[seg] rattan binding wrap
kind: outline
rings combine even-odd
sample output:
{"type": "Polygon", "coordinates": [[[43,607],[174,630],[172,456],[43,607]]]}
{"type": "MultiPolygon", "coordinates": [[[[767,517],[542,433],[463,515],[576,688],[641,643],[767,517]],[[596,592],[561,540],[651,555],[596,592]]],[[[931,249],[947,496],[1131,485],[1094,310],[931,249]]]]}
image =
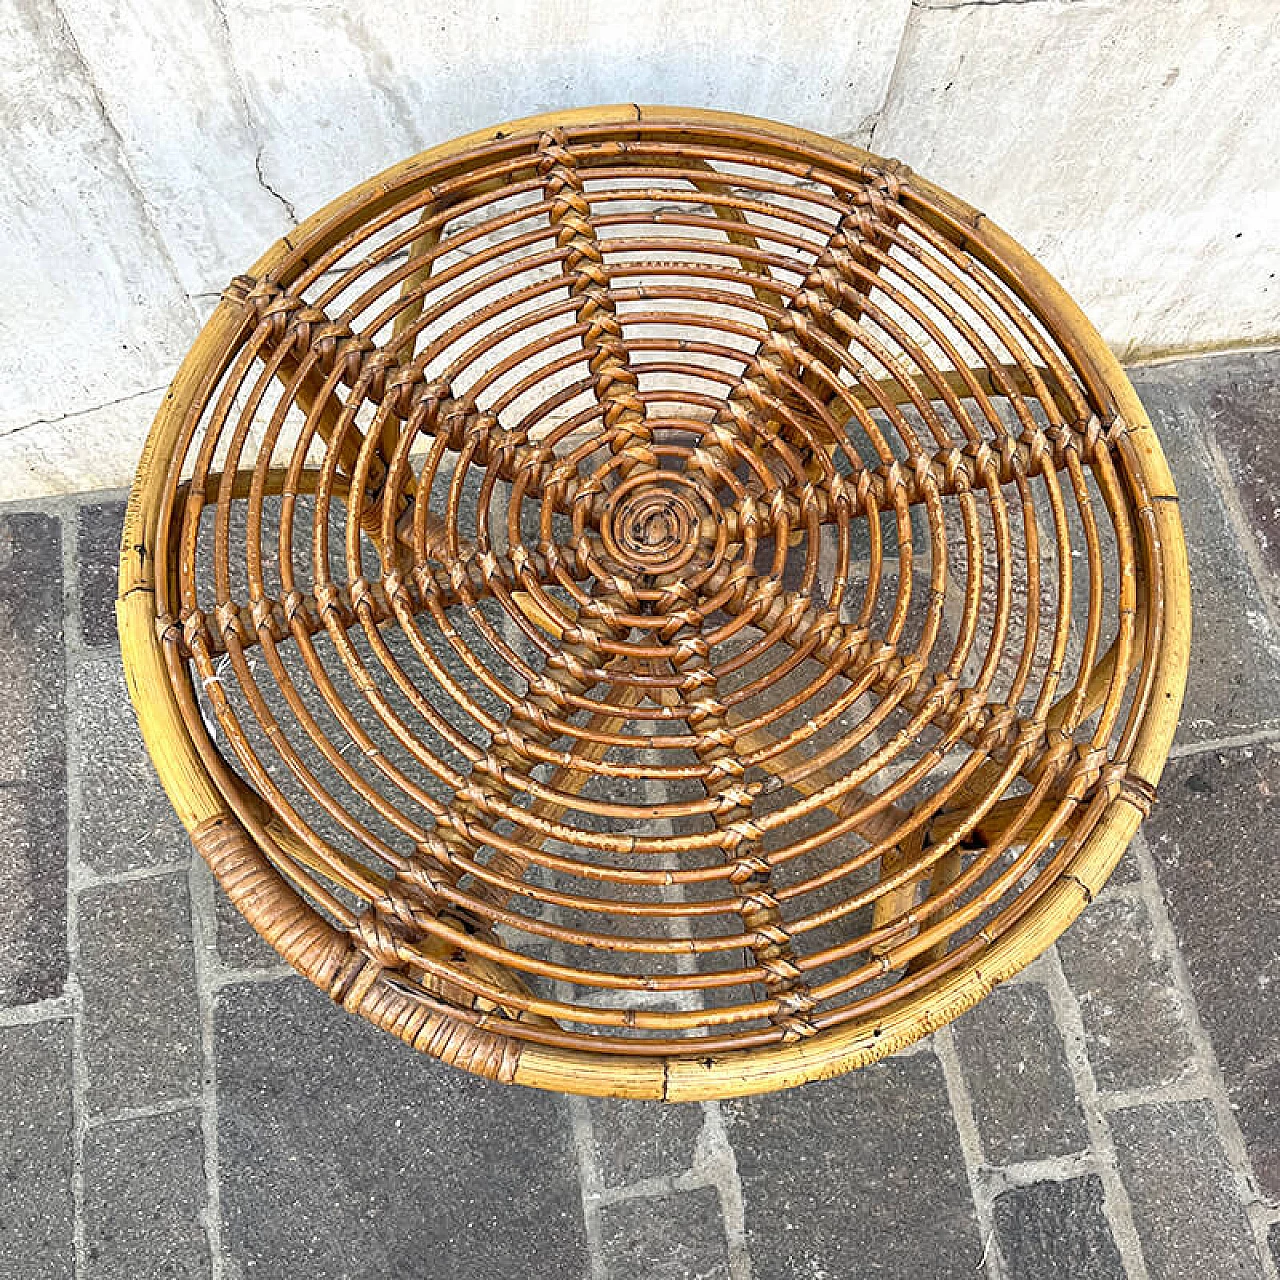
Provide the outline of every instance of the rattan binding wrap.
{"type": "Polygon", "coordinates": [[[525,120],[428,151],[365,184],[306,221],[229,287],[167,394],[140,465],[123,539],[119,614],[125,665],[147,744],[178,812],[235,905],[288,961],[345,1006],[442,1059],[492,1078],[585,1093],[692,1100],[782,1087],[862,1065],[940,1026],[1039,954],[1103,884],[1151,804],[1181,703],[1190,623],[1184,546],[1167,464],[1134,392],[1092,327],[1037,263],[976,211],[894,163],[786,126],[709,112],[621,106],[525,120]]]}

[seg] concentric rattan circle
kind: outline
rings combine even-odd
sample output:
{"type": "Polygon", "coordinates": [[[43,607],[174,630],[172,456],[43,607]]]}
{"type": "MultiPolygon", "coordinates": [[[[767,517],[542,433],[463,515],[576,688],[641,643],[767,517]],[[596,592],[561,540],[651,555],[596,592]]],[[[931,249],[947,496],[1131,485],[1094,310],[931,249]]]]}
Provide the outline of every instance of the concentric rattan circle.
{"type": "Polygon", "coordinates": [[[701,1098],[777,1087],[856,1066],[934,1029],[1041,952],[1103,882],[1150,804],[1175,724],[1187,660],[1186,563],[1172,486],[1159,447],[1125,378],[1084,318],[1036,263],[976,212],[896,164],[784,126],[711,113],[622,107],[527,120],[422,154],[312,216],[229,288],[169,392],[138,474],[122,551],[120,615],[126,666],[148,744],[177,808],[232,900],[285,957],[334,997],[425,1051],[491,1077],[593,1093],[701,1098]]]}

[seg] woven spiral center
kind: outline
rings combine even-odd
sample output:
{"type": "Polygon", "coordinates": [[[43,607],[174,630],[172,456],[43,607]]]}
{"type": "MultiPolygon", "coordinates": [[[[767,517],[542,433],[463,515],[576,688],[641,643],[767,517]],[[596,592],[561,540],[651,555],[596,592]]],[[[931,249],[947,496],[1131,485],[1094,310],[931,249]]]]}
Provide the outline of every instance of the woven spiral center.
{"type": "Polygon", "coordinates": [[[677,477],[652,477],[642,474],[624,482],[610,496],[602,532],[605,545],[619,561],[638,573],[654,574],[674,571],[688,562],[698,549],[699,528],[698,509],[693,495],[682,491],[689,482],[677,477]]]}

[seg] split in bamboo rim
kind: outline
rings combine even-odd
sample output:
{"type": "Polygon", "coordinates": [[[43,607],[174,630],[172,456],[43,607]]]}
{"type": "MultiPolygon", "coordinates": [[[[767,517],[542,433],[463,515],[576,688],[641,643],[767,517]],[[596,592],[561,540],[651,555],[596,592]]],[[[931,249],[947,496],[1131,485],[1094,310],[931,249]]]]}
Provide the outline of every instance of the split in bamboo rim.
{"type": "Polygon", "coordinates": [[[123,535],[118,612],[125,668],[147,744],[178,813],[232,901],[284,958],[344,1006],[443,1060],[495,1079],[592,1094],[691,1100],[780,1088],[866,1064],[942,1025],[1047,948],[1103,883],[1151,805],[1181,705],[1190,625],[1185,550],[1171,476],[1140,403],[1100,337],[1046,271],[986,218],[899,164],[781,124],[704,111],[620,105],[527,119],[429,150],[355,189],[304,222],[230,285],[166,395],[141,462],[123,535]]]}

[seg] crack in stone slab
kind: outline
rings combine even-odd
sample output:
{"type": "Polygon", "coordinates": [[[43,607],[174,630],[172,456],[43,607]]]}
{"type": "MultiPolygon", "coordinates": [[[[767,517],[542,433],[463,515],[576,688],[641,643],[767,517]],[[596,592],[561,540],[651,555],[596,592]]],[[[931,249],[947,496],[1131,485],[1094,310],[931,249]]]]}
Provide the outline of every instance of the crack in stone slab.
{"type": "Polygon", "coordinates": [[[257,179],[260,186],[283,206],[293,226],[297,226],[299,222],[294,205],[280,192],[271,185],[265,177],[262,162],[262,157],[265,147],[265,143],[261,143],[257,149],[254,162],[257,179]]]}
{"type": "Polygon", "coordinates": [[[299,222],[295,207],[288,199],[267,180],[262,163],[266,142],[253,115],[248,89],[235,58],[235,49],[230,27],[223,0],[214,0],[212,7],[222,30],[228,69],[238,92],[244,120],[244,126],[250,141],[255,145],[254,166],[257,181],[261,188],[284,208],[292,226],[297,226],[299,222]]]}
{"type": "Polygon", "coordinates": [[[153,387],[147,388],[86,408],[72,411],[52,417],[41,418],[0,431],[0,439],[9,438],[38,426],[53,425],[70,419],[95,413],[107,408],[162,391],[170,384],[166,382],[153,387]]]}
{"type": "Polygon", "coordinates": [[[944,11],[957,10],[975,7],[1021,6],[1026,5],[1052,3],[1054,0],[964,0],[960,3],[952,4],[943,3],[933,4],[925,3],[921,0],[911,0],[911,8],[932,11],[944,11]]]}
{"type": "Polygon", "coordinates": [[[70,22],[58,3],[54,0],[52,6],[55,23],[82,75],[100,121],[111,141],[122,176],[137,205],[143,223],[149,232],[177,290],[187,302],[194,319],[195,309],[184,287],[181,274],[142,185],[133,169],[124,137],[112,117],[90,64],[80,46],[70,22]]]}

